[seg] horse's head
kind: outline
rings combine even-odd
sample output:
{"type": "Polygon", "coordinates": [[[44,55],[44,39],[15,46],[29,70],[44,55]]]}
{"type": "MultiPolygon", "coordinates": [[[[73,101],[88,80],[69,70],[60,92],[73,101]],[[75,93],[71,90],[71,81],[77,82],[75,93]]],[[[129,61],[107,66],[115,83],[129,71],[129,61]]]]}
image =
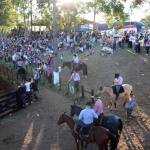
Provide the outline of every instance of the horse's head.
{"type": "Polygon", "coordinates": [[[61,114],[57,122],[58,125],[60,125],[64,123],[65,121],[66,123],[65,116],[66,112],[65,112],[61,114]]]}
{"type": "Polygon", "coordinates": [[[79,107],[74,104],[75,105],[71,105],[70,112],[70,116],[73,117],[76,113],[77,117],[80,113],[82,109],[82,108],[79,107]]]}
{"type": "Polygon", "coordinates": [[[66,65],[64,61],[62,64],[62,68],[64,68],[66,65]]]}
{"type": "Polygon", "coordinates": [[[97,94],[99,95],[104,92],[104,88],[105,87],[101,86],[98,91],[97,94]]]}

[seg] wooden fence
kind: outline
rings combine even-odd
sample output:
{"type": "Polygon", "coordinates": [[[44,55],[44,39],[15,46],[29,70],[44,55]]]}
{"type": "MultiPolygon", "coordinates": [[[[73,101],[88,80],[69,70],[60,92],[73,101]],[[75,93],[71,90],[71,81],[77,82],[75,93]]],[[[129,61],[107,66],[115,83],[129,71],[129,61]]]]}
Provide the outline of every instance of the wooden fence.
{"type": "Polygon", "coordinates": [[[1,96],[0,97],[0,118],[1,118],[17,110],[18,110],[16,98],[16,91],[12,91],[12,92],[5,94],[1,96]]]}
{"type": "Polygon", "coordinates": [[[17,71],[13,71],[15,70],[9,68],[5,66],[0,64],[0,75],[2,76],[10,82],[17,85],[18,87],[18,83],[19,84],[24,80],[18,75],[17,71]]]}

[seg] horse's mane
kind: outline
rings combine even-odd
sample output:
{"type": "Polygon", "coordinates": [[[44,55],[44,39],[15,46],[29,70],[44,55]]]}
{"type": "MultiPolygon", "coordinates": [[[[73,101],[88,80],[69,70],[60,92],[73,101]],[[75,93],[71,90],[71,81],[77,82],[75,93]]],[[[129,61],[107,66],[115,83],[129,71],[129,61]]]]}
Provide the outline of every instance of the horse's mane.
{"type": "Polygon", "coordinates": [[[76,107],[82,110],[84,109],[76,105],[71,105],[71,107],[76,107]]]}

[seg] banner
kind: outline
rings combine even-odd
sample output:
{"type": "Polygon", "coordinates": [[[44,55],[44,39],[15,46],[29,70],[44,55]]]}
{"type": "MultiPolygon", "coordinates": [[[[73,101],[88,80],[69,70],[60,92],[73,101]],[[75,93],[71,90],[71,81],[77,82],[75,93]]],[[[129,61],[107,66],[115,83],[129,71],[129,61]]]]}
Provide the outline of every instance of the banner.
{"type": "Polygon", "coordinates": [[[74,94],[74,86],[70,84],[69,85],[69,89],[72,94],[74,94]]]}

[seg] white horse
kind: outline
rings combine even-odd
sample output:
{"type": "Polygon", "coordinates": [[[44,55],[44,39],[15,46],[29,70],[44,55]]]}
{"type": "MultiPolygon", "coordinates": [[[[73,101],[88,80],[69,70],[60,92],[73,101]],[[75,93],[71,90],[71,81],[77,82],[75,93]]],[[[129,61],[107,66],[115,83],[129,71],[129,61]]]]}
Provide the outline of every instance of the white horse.
{"type": "MultiPolygon", "coordinates": [[[[110,110],[112,110],[113,104],[113,102],[116,110],[116,101],[117,103],[116,97],[116,93],[115,95],[111,86],[102,86],[98,89],[100,90],[96,93],[99,94],[106,93],[109,97],[110,98],[110,102],[111,106],[110,110]]],[[[124,107],[129,97],[132,92],[133,88],[131,85],[127,84],[124,84],[122,85],[124,89],[124,92],[119,94],[118,100],[119,99],[124,99],[124,102],[123,107],[124,107]]]]}

